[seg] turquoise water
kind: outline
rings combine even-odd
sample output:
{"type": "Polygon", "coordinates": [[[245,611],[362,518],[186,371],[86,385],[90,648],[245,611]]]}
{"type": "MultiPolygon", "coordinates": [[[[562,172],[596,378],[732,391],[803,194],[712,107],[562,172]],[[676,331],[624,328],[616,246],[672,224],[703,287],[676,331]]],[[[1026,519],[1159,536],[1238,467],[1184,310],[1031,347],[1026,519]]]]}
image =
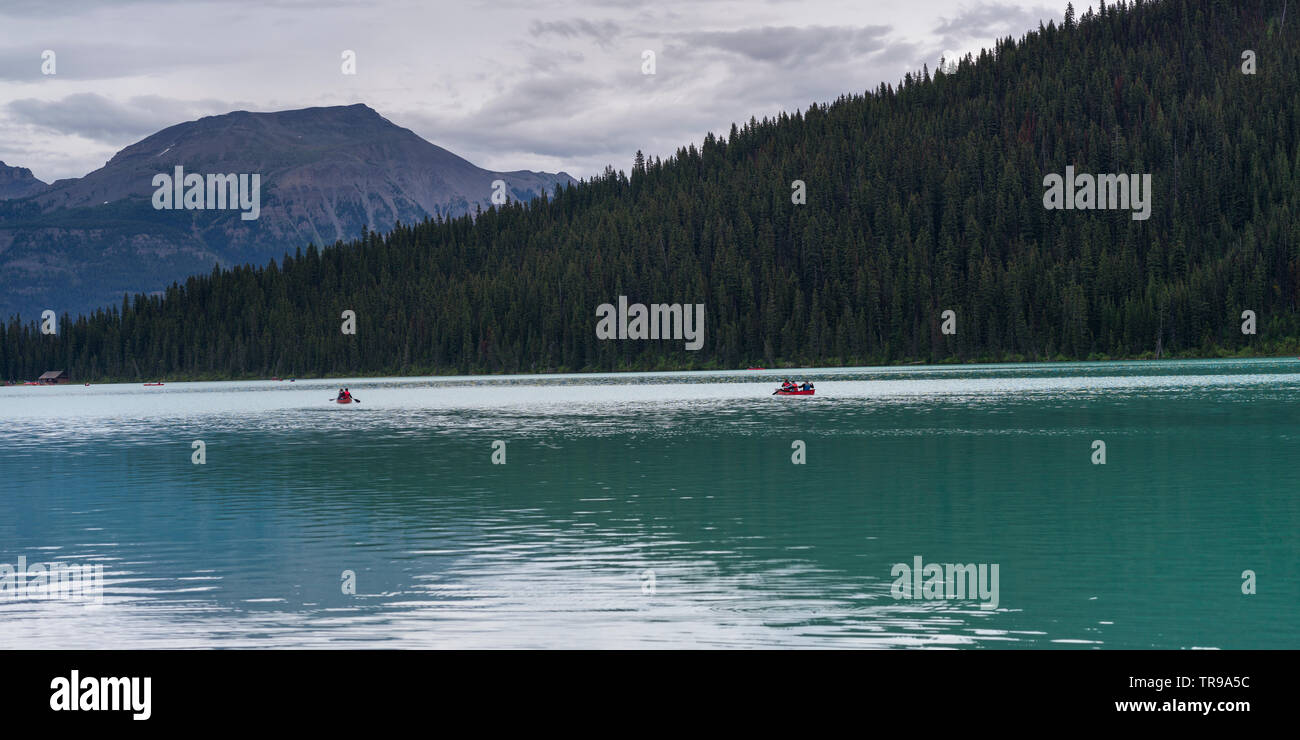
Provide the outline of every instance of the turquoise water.
{"type": "Polygon", "coordinates": [[[1300,359],[516,377],[370,379],[2,388],[0,397],[0,564],[55,562],[104,565],[102,592],[91,600],[0,591],[0,647],[726,647],[1203,648],[1300,647],[1300,359]],[[895,599],[894,565],[925,562],[997,565],[997,604],[987,598],[895,599]],[[782,398],[769,395],[784,374],[817,382],[815,398],[782,398]],[[347,384],[362,403],[343,407],[328,401],[347,384]],[[1105,442],[1105,465],[1093,464],[1093,440],[1105,442]],[[205,442],[206,464],[193,464],[194,440],[205,442]],[[505,465],[492,464],[495,440],[505,442],[505,465]],[[1245,570],[1254,571],[1256,594],[1242,594],[1245,570]],[[803,440],[806,464],[792,463],[794,441],[803,440]],[[355,593],[344,593],[344,570],[354,573],[355,593]]]}

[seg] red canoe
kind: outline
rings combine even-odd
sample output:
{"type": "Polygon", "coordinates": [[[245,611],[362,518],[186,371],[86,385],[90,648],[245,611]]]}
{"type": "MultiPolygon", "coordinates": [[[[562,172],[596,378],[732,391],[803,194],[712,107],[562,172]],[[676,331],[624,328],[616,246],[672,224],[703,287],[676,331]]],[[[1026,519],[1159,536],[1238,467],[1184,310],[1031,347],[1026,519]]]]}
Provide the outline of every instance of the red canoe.
{"type": "Polygon", "coordinates": [[[781,390],[776,391],[774,395],[787,395],[810,396],[815,394],[815,389],[810,390],[783,391],[781,390]]]}
{"type": "Polygon", "coordinates": [[[342,404],[347,404],[352,402],[352,399],[349,397],[342,398],[336,399],[337,403],[342,404]]]}
{"type": "Polygon", "coordinates": [[[160,382],[158,383],[148,383],[142,384],[145,386],[162,386],[165,384],[160,382]]]}

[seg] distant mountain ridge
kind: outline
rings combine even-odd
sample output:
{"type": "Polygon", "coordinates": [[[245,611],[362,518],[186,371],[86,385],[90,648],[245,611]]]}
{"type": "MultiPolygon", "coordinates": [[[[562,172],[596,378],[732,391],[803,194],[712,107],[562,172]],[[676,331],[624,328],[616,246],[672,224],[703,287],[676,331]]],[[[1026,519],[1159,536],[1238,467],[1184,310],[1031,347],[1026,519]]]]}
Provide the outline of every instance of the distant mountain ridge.
{"type": "Polygon", "coordinates": [[[168,127],[118,152],[103,167],[82,177],[44,184],[22,168],[0,167],[0,310],[2,316],[18,311],[27,316],[49,307],[59,313],[84,311],[119,301],[124,292],[157,291],[189,275],[209,271],[213,264],[264,263],[312,243],[322,245],[355,238],[365,230],[386,232],[399,222],[414,223],[433,216],[452,217],[490,207],[494,181],[502,179],[511,200],[527,200],[577,181],[565,173],[487,171],[389,121],[367,106],[359,104],[264,113],[237,111],[168,127]],[[151,203],[155,175],[171,174],[176,166],[191,174],[261,174],[261,206],[257,221],[240,221],[239,211],[157,211],[151,203]]]}
{"type": "Polygon", "coordinates": [[[0,200],[5,200],[25,197],[39,193],[47,189],[49,185],[35,178],[30,169],[19,167],[10,167],[0,160],[0,200]]]}

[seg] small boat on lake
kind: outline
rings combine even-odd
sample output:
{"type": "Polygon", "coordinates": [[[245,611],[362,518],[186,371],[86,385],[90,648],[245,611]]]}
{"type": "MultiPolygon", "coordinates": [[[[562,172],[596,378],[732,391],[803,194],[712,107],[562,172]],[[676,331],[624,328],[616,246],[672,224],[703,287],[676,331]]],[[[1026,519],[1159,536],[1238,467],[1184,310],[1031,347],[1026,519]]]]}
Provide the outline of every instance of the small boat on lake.
{"type": "Polygon", "coordinates": [[[788,379],[783,380],[780,388],[773,392],[773,395],[780,395],[785,396],[789,395],[798,396],[811,396],[815,394],[815,390],[813,384],[806,381],[802,383],[792,382],[788,379]]]}

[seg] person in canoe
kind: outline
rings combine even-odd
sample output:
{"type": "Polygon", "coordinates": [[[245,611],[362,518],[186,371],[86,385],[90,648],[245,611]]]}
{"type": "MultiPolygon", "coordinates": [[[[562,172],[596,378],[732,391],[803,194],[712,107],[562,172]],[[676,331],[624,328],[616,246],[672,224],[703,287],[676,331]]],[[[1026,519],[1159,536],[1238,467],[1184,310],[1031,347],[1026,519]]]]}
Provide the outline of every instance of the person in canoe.
{"type": "Polygon", "coordinates": [[[804,391],[809,391],[814,389],[812,383],[806,381],[801,385],[799,386],[799,390],[804,391]]]}
{"type": "Polygon", "coordinates": [[[336,401],[343,401],[346,399],[350,399],[350,394],[346,388],[340,388],[336,401]]]}
{"type": "Polygon", "coordinates": [[[792,391],[797,389],[797,385],[788,379],[788,378],[783,380],[781,388],[782,391],[792,391]]]}

